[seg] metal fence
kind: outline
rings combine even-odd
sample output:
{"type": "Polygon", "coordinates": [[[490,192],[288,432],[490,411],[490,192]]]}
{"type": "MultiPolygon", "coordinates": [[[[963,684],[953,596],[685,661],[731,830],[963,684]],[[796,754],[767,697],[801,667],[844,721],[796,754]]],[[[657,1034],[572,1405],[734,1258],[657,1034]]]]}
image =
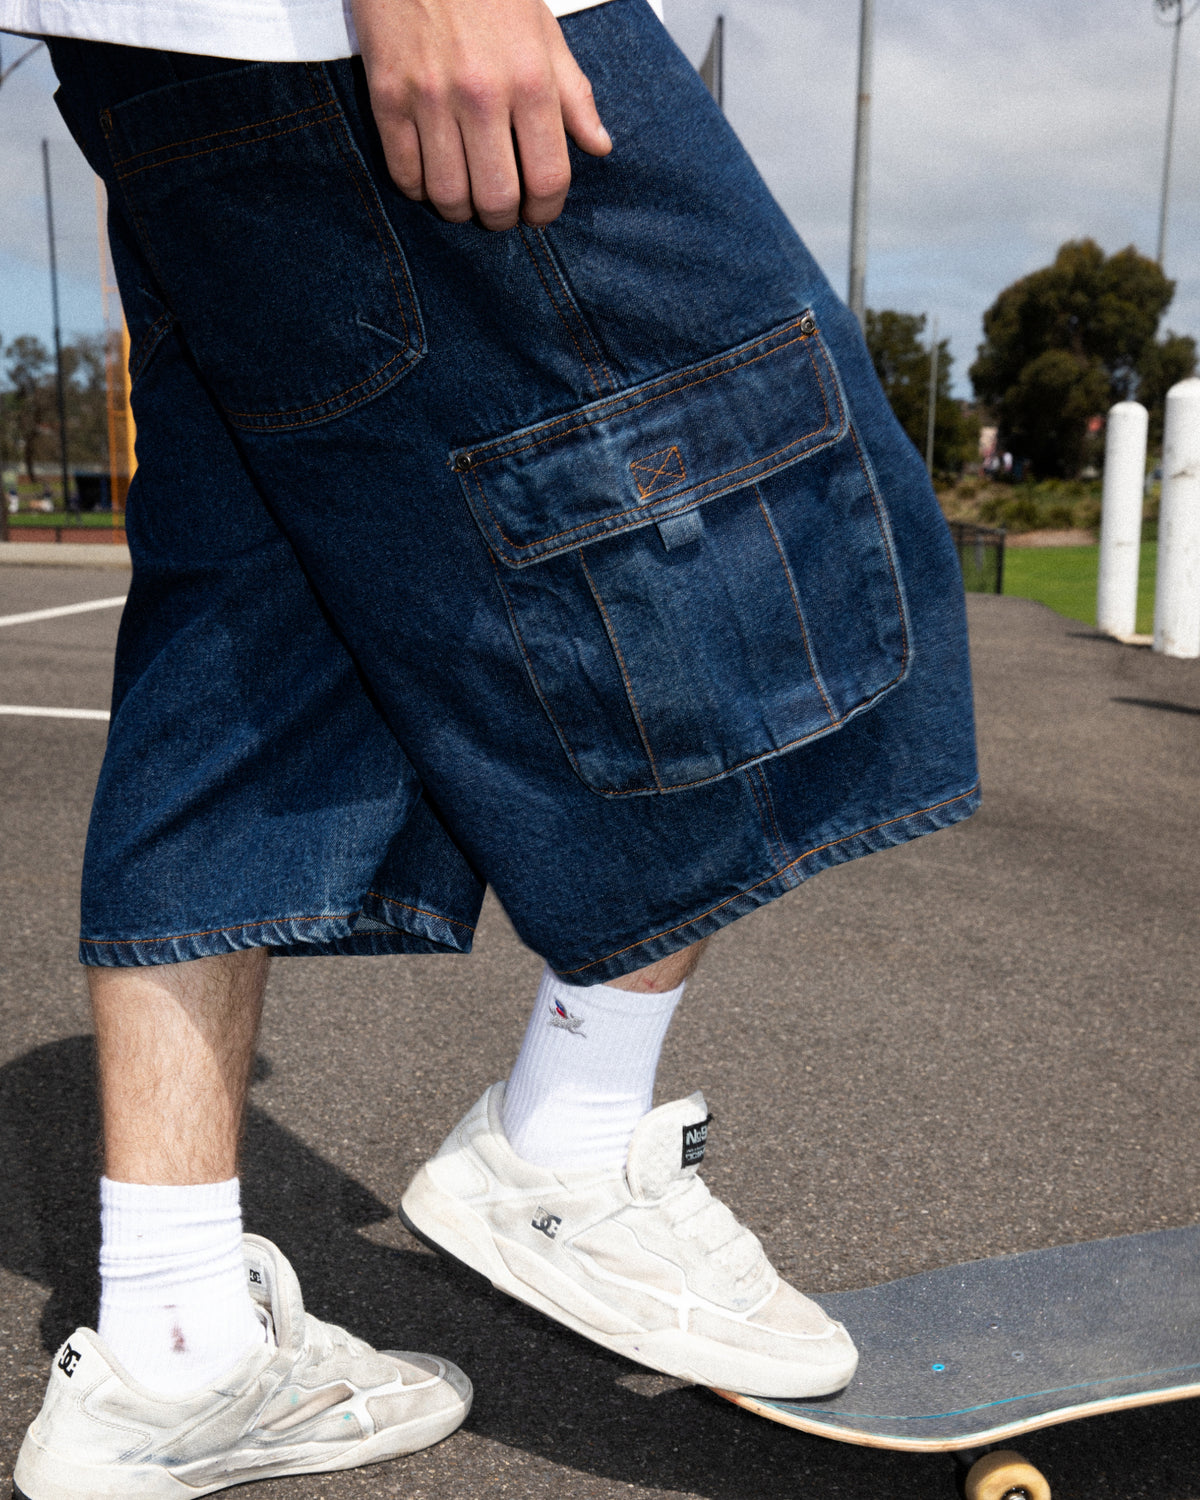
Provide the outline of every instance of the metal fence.
{"type": "Polygon", "coordinates": [[[1003,593],[1004,558],[1006,531],[1001,528],[993,528],[966,522],[953,521],[948,524],[958,554],[965,590],[972,592],[985,592],[999,594],[1003,593]]]}

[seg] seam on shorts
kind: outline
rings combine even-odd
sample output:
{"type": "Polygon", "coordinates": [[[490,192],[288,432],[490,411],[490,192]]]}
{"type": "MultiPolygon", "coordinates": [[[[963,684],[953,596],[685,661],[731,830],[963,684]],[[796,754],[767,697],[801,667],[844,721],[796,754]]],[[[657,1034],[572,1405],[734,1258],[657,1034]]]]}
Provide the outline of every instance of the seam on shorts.
{"type": "MultiPolygon", "coordinates": [[[[504,532],[487,499],[477,471],[481,465],[492,462],[498,462],[516,453],[526,451],[530,448],[597,424],[606,418],[597,418],[595,422],[590,419],[577,427],[527,445],[510,453],[480,460],[472,466],[469,472],[475,483],[481,502],[496,528],[497,533],[501,536],[507,545],[518,551],[529,550],[555,540],[559,537],[569,535],[582,527],[570,527],[528,543],[515,542],[504,532]]],[[[825,411],[825,420],[823,424],[771,453],[758,457],[750,462],[707,478],[691,486],[686,490],[676,492],[672,498],[677,500],[693,493],[698,489],[728,479],[776,458],[812,438],[819,436],[830,424],[830,416],[828,402],[823,389],[824,383],[813,359],[813,364],[825,411]]],[[[722,375],[734,374],[746,366],[742,364],[678,388],[674,391],[664,392],[628,408],[629,413],[655,401],[664,399],[694,385],[721,378],[722,375]]],[[[605,525],[609,522],[634,515],[640,510],[650,508],[654,505],[655,501],[648,501],[643,504],[583,523],[589,527],[605,525]]],[[[824,444],[816,445],[807,452],[814,454],[837,438],[831,438],[824,444]]],[[[774,469],[756,475],[756,478],[766,478],[774,469]]],[[[756,359],[766,358],[779,351],[773,350],[767,355],[756,356],[756,359]]],[[[661,518],[678,512],[662,513],[661,518]]],[[[686,502],[680,509],[689,508],[686,502]]],[[[712,499],[718,496],[712,495],[705,498],[712,499]]],[[[780,349],[790,346],[781,344],[780,349]]]]}
{"type": "MultiPolygon", "coordinates": [[[[344,114],[326,74],[324,78],[327,102],[335,107],[335,129],[331,128],[330,134],[369,219],[383,254],[393,292],[401,318],[404,335],[411,349],[413,345],[403,301],[391,266],[391,253],[400,253],[408,297],[415,307],[415,296],[400,247],[389,243],[388,236],[395,242],[396,237],[385,217],[385,227],[381,230],[374,209],[360,183],[356,165],[348,156],[338,135],[345,125],[344,114]]],[[[314,96],[319,97],[315,75],[317,67],[309,64],[308,77],[314,96]]]]}
{"type": "Polygon", "coordinates": [[[217,928],[153,938],[139,937],[114,940],[103,940],[91,938],[81,938],[82,943],[94,946],[132,946],[142,944],[159,944],[242,930],[291,923],[329,921],[345,921],[357,916],[358,912],[344,913],[329,913],[312,916],[295,916],[268,918],[217,928]]]}
{"type": "Polygon", "coordinates": [[[563,975],[580,973],[691,926],[739,899],[770,883],[813,855],[899,822],[925,815],[970,797],[979,791],[979,780],[964,792],[935,804],[907,812],[814,847],[776,870],[770,875],[688,920],[571,970],[555,970],[563,975]]]}
{"type": "Polygon", "coordinates": [[[494,553],[488,548],[488,554],[513,634],[526,667],[527,674],[536,696],[552,725],[570,765],[585,786],[588,784],[568,739],[554,714],[539,681],[518,624],[515,611],[504,584],[494,553]]]}
{"type": "MultiPolygon", "coordinates": [[[[573,327],[555,297],[548,283],[526,234],[525,225],[518,225],[522,242],[550,302],[570,338],[594,388],[599,396],[604,394],[604,389],[593,370],[573,327]]],[[[613,384],[609,376],[609,390],[613,384]]]]}
{"type": "Polygon", "coordinates": [[[745,783],[754,801],[764,839],[769,855],[773,860],[781,858],[786,860],[786,853],[781,847],[776,845],[764,814],[764,808],[759,796],[759,792],[755,785],[755,771],[759,768],[753,768],[745,773],[745,783]]]}
{"type": "MultiPolygon", "coordinates": [[[[610,413],[607,409],[619,404],[632,392],[627,391],[616,393],[606,400],[596,404],[596,415],[579,422],[576,426],[535,439],[517,448],[475,460],[478,465],[495,462],[607,420],[610,413]]],[[[725,370],[691,381],[670,391],[664,391],[656,395],[646,395],[645,399],[625,408],[626,411],[634,411],[657,400],[723,375],[730,374],[816,336],[815,333],[803,333],[751,358],[739,357],[739,362],[725,370]]],[[[667,373],[642,388],[643,392],[649,392],[678,379],[681,374],[697,374],[734,356],[732,351],[727,351],[699,364],[667,373]]],[[[755,341],[739,351],[741,356],[799,325],[799,319],[755,341]]],[[[570,413],[535,426],[531,431],[538,432],[572,419],[570,413]]],[[[481,445],[473,454],[486,451],[489,445],[481,445]]]]}
{"type": "Polygon", "coordinates": [[[474,925],[465,923],[449,917],[441,913],[413,906],[407,903],[399,901],[372,890],[367,894],[387,905],[398,907],[404,910],[458,927],[462,928],[467,932],[472,933],[476,930],[474,925]]]}
{"type": "Polygon", "coordinates": [[[778,554],[791,597],[795,614],[800,628],[809,669],[831,722],[837,718],[829,701],[823,682],[812,653],[807,629],[800,606],[793,576],[772,521],[766,508],[757,483],[753,486],[763,518],[778,554]]]}
{"type": "Polygon", "coordinates": [[[880,512],[879,499],[874,482],[865,462],[862,450],[852,424],[848,424],[848,429],[862,473],[870,494],[878,528],[883,539],[891,577],[903,643],[901,665],[901,677],[906,670],[910,652],[908,620],[896,570],[896,565],[888,526],[880,512]]]}
{"type": "Polygon", "coordinates": [[[583,549],[579,547],[578,551],[581,565],[590,590],[601,615],[612,649],[617,659],[643,747],[648,758],[656,787],[661,793],[664,789],[623,655],[607,610],[599,594],[587,564],[583,549]]]}
{"type": "MultiPolygon", "coordinates": [[[[224,150],[235,149],[232,144],[216,147],[211,147],[198,151],[185,152],[150,163],[127,172],[117,172],[118,179],[125,182],[136,175],[183,160],[187,160],[210,154],[216,154],[224,150]]],[[[248,144],[280,138],[285,135],[309,129],[314,125],[328,122],[336,116],[327,114],[281,131],[275,131],[268,135],[255,135],[248,144]]],[[[242,130],[252,130],[254,126],[245,126],[242,130]]]]}
{"type": "Polygon", "coordinates": [[[538,226],[534,231],[537,236],[547,263],[560,287],[564,298],[576,321],[581,335],[591,347],[596,362],[602,371],[610,393],[616,391],[616,383],[606,362],[598,340],[584,315],[564,269],[558,259],[546,229],[538,226]]]}
{"type": "Polygon", "coordinates": [[[167,142],[163,145],[132,153],[128,156],[114,160],[114,167],[119,168],[148,155],[182,146],[192,145],[226,135],[243,134],[264,125],[272,125],[327,106],[328,100],[325,104],[305,106],[295,111],[242,125],[208,133],[204,135],[167,142]]]}
{"type": "Polygon", "coordinates": [[[175,321],[174,315],[169,311],[163,311],[138,342],[136,361],[131,359],[129,369],[129,378],[131,384],[139,378],[171,326],[175,321]]]}
{"type": "Polygon", "coordinates": [[[778,825],[774,803],[761,761],[753,769],[750,774],[757,776],[774,833],[776,843],[781,860],[786,864],[789,858],[789,852],[778,825]]]}

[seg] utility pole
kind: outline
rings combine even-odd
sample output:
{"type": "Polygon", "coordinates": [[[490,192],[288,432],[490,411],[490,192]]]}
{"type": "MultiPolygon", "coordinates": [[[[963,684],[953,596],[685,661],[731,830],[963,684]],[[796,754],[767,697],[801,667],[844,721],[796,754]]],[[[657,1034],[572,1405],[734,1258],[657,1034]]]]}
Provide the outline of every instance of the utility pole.
{"type": "Polygon", "coordinates": [[[930,367],[928,401],[926,454],[927,470],[932,477],[937,401],[938,367],[939,361],[938,320],[935,314],[933,321],[930,354],[930,367]]]}
{"type": "Polygon", "coordinates": [[[1160,268],[1164,268],[1165,247],[1170,177],[1172,161],[1181,35],[1183,23],[1196,10],[1196,0],[1155,0],[1155,8],[1160,15],[1172,18],[1164,22],[1173,28],[1172,58],[1161,194],[1156,260],[1160,268]]]}
{"type": "Polygon", "coordinates": [[[62,356],[55,231],[54,227],[48,141],[43,137],[42,150],[52,296],[58,416],[59,420],[62,503],[64,511],[69,507],[70,499],[64,377],[62,356]]]}
{"type": "Polygon", "coordinates": [[[848,304],[861,326],[865,325],[865,287],[869,161],[870,108],[871,98],[874,0],[861,0],[858,82],[850,237],[849,285],[848,304]]]}
{"type": "Polygon", "coordinates": [[[724,110],[724,15],[717,15],[708,50],[699,68],[700,75],[719,107],[724,110]]]}

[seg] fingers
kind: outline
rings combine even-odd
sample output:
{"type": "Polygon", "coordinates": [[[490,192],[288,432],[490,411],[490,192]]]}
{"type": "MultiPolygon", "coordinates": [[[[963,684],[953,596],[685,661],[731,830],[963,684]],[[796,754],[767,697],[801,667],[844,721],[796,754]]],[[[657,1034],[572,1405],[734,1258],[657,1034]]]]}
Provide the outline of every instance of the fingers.
{"type": "Polygon", "coordinates": [[[450,222],[464,222],[474,216],[489,230],[512,228],[521,215],[532,225],[548,224],[562,212],[570,182],[567,134],[585,151],[600,157],[612,149],[587,82],[543,0],[353,0],[375,117],[390,173],[400,191],[413,200],[426,200],[450,222]]]}
{"type": "Polygon", "coordinates": [[[556,26],[559,46],[555,50],[554,63],[561,107],[562,120],[566,131],[580,148],[591,155],[599,157],[607,155],[612,149],[612,141],[597,111],[591,84],[576,62],[560,32],[556,26]]]}

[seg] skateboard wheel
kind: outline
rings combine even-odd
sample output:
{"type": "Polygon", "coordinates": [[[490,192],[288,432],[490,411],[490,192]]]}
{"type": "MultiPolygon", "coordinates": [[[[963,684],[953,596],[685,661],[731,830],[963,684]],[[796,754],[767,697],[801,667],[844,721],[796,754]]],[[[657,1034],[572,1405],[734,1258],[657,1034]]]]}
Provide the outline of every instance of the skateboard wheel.
{"type": "Polygon", "coordinates": [[[1050,1488],[1043,1475],[1017,1452],[1010,1450],[1000,1450],[985,1455],[973,1465],[966,1476],[964,1491],[967,1500],[1051,1500],[1050,1488]]]}

